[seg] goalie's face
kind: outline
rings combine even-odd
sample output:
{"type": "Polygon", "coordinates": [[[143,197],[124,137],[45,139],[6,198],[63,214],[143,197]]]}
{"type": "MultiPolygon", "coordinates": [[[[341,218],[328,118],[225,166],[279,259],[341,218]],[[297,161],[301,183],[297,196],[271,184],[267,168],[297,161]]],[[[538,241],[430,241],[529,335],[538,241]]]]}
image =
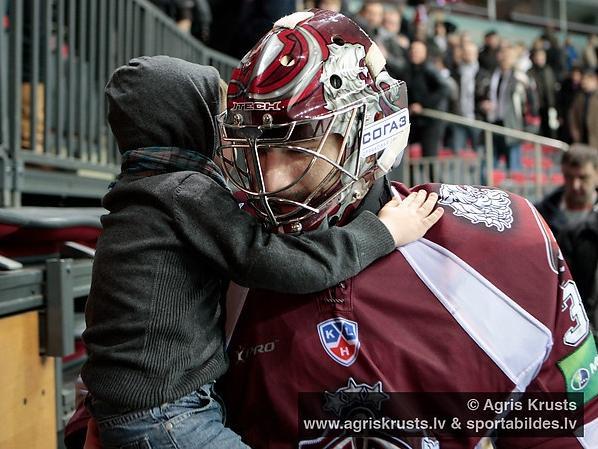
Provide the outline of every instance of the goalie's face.
{"type": "MultiPolygon", "coordinates": [[[[285,198],[302,203],[317,189],[325,191],[337,181],[340,175],[339,171],[329,163],[326,159],[334,160],[338,163],[342,139],[339,135],[333,134],[327,138],[319,152],[325,159],[321,157],[315,157],[309,154],[282,147],[274,147],[270,149],[260,151],[259,160],[264,181],[265,190],[270,192],[279,191],[284,191],[285,198]]],[[[317,152],[320,144],[320,139],[314,139],[307,142],[291,142],[289,147],[300,146],[317,152]]],[[[254,178],[259,175],[252,170],[254,178]]]]}
{"type": "MultiPolygon", "coordinates": [[[[338,202],[337,197],[356,177],[356,166],[350,172],[344,167],[348,154],[355,154],[359,147],[355,142],[347,149],[349,126],[342,127],[343,133],[331,132],[334,124],[339,118],[334,116],[327,119],[311,121],[277,128],[247,126],[246,128],[222,124],[227,114],[223,114],[220,119],[223,142],[219,150],[224,170],[235,187],[247,194],[254,209],[273,226],[304,220],[311,215],[323,217],[327,211],[338,202]],[[298,138],[271,138],[281,133],[298,138]],[[257,135],[264,136],[259,138],[251,137],[257,135]],[[341,183],[341,178],[345,179],[345,184],[341,183]]],[[[356,109],[348,113],[354,118],[357,113],[356,109]]],[[[303,225],[311,226],[308,222],[303,225]]]]}

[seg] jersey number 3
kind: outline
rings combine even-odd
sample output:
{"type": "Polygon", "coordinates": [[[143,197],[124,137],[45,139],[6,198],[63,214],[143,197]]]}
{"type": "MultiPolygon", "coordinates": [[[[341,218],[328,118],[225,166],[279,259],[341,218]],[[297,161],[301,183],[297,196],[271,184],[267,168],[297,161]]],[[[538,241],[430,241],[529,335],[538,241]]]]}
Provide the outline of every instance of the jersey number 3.
{"type": "Polygon", "coordinates": [[[571,321],[575,322],[575,325],[569,328],[564,335],[564,344],[571,346],[578,346],[589,333],[589,321],[579,293],[576,284],[572,280],[568,280],[561,288],[563,289],[563,295],[562,310],[564,313],[568,308],[571,321]]]}

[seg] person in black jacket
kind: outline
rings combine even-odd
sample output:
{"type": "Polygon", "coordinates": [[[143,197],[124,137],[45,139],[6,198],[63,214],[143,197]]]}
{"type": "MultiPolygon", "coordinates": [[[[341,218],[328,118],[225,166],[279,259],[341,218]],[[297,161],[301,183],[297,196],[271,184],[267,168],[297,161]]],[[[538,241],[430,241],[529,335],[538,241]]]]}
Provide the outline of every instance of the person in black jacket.
{"type": "Polygon", "coordinates": [[[479,54],[479,64],[481,69],[491,72],[495,70],[498,66],[498,55],[500,44],[500,37],[496,31],[493,30],[486,33],[484,39],[484,45],[479,54]]]}
{"type": "Polygon", "coordinates": [[[531,56],[533,64],[532,68],[528,71],[528,75],[534,80],[537,91],[539,103],[539,112],[541,120],[540,130],[540,134],[547,137],[553,137],[554,132],[551,126],[551,116],[554,115],[552,120],[556,121],[556,93],[557,79],[551,66],[546,63],[547,57],[546,51],[542,49],[534,50],[531,56]]]}
{"type": "Polygon", "coordinates": [[[579,144],[571,147],[562,157],[561,168],[564,178],[564,185],[550,193],[535,206],[546,221],[556,238],[566,226],[573,226],[585,219],[597,202],[598,196],[596,189],[598,185],[598,149],[579,144]]]}
{"type": "Polygon", "coordinates": [[[450,87],[448,83],[434,67],[427,63],[427,49],[426,44],[420,41],[413,41],[410,47],[409,54],[409,63],[400,77],[409,85],[409,107],[411,115],[411,141],[421,143],[423,156],[437,156],[441,139],[442,125],[439,121],[419,115],[424,108],[446,111],[450,95],[450,87]]]}
{"type": "Polygon", "coordinates": [[[571,271],[572,276],[576,283],[589,319],[593,323],[594,329],[598,329],[598,287],[597,279],[598,257],[598,208],[594,207],[588,216],[581,222],[566,228],[562,231],[558,239],[560,247],[571,271]]]}
{"type": "Polygon", "coordinates": [[[572,137],[569,128],[569,112],[577,93],[581,91],[581,83],[583,72],[581,66],[574,66],[567,77],[563,81],[557,96],[557,106],[560,125],[558,137],[559,139],[568,143],[572,143],[572,137]]]}

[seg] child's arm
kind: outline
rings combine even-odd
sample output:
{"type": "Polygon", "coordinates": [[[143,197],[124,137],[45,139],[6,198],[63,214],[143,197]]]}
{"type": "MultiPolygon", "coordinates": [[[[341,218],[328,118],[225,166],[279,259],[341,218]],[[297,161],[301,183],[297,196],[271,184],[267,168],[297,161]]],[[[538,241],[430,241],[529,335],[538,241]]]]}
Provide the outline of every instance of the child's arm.
{"type": "MultiPolygon", "coordinates": [[[[200,175],[190,175],[177,188],[173,198],[176,222],[189,244],[206,257],[216,270],[226,275],[238,284],[252,288],[260,288],[298,294],[319,291],[355,275],[378,258],[390,253],[397,243],[408,243],[403,236],[398,236],[403,227],[398,225],[398,221],[404,218],[407,207],[394,200],[382,210],[380,216],[386,215],[384,223],[370,212],[363,212],[345,227],[335,227],[322,231],[315,231],[299,236],[273,234],[265,230],[256,219],[240,209],[230,194],[213,182],[200,175]]],[[[436,213],[429,215],[436,198],[428,211],[419,221],[428,227],[411,240],[421,237],[430,226],[430,221],[436,213]]]]}

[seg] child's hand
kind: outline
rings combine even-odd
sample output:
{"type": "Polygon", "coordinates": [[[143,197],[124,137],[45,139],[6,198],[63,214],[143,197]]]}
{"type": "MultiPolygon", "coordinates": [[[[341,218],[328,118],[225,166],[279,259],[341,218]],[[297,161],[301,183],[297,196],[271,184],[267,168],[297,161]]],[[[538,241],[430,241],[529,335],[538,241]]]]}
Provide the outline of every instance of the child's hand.
{"type": "Polygon", "coordinates": [[[440,219],[444,211],[440,206],[432,212],[436,203],[438,198],[438,194],[434,192],[427,195],[425,190],[420,190],[416,193],[412,193],[403,200],[397,195],[382,208],[378,213],[378,217],[388,229],[393,237],[397,247],[402,246],[423,237],[428,230],[440,219]]]}

